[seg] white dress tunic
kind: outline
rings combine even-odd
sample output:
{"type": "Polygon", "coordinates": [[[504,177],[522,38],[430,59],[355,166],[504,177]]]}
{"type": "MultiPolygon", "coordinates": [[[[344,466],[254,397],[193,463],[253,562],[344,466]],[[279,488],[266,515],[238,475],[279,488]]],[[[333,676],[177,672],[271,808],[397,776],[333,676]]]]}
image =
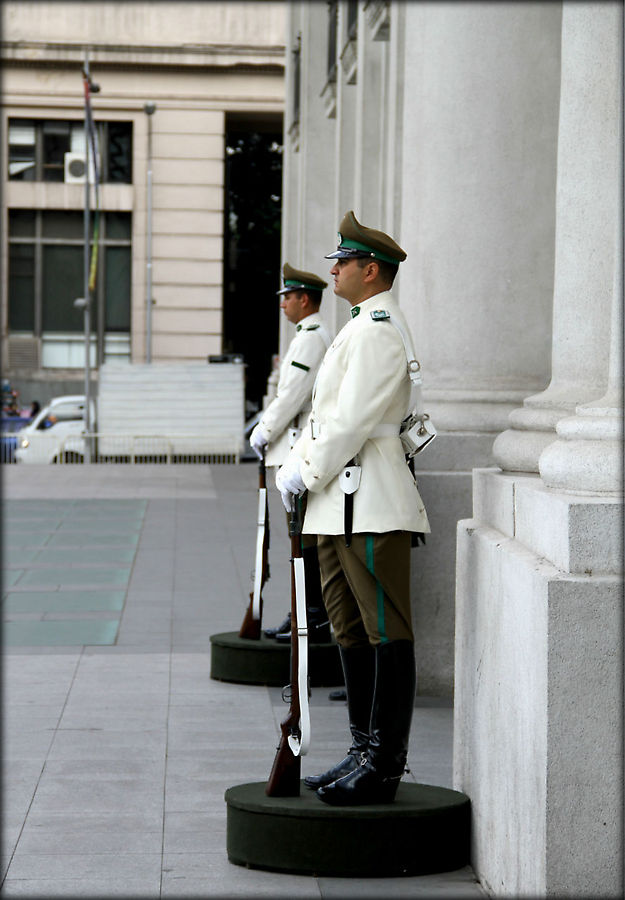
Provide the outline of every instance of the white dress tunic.
{"type": "MultiPolygon", "coordinates": [[[[317,375],[309,420],[293,449],[303,460],[300,473],[309,492],[303,532],[311,534],[344,534],[344,495],[337,478],[349,460],[359,454],[361,467],[361,480],[353,502],[353,533],[381,533],[398,530],[428,533],[430,528],[425,508],[407,463],[399,436],[400,423],[408,412],[411,386],[407,371],[407,360],[402,338],[388,318],[372,318],[371,312],[385,310],[409,332],[408,326],[398,306],[389,292],[382,292],[354,307],[351,320],[341,329],[328,349],[317,375]],[[396,433],[379,437],[371,436],[379,425],[396,426],[396,433]]],[[[395,431],[387,427],[383,431],[395,431]]]]}
{"type": "Polygon", "coordinates": [[[281,363],[276,395],[261,416],[260,423],[269,440],[265,460],[267,466],[280,466],[290,451],[289,430],[296,417],[300,428],[306,423],[311,407],[311,397],[313,385],[320,365],[330,341],[330,337],[319,313],[313,313],[301,320],[298,324],[296,332],[281,363]]]}

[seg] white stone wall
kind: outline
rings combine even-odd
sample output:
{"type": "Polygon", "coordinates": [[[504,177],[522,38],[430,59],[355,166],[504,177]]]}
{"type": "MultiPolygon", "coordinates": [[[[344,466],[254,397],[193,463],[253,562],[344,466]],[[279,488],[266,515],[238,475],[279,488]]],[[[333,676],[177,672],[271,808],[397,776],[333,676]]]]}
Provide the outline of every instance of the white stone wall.
{"type": "Polygon", "coordinates": [[[615,498],[552,494],[536,476],[500,473],[498,468],[474,471],[474,516],[458,525],[454,783],[471,797],[473,813],[472,864],[484,886],[495,896],[614,897],[619,896],[622,798],[622,653],[621,506],[615,498]]]}
{"type": "Polygon", "coordinates": [[[473,866],[486,888],[497,896],[620,897],[623,890],[622,826],[623,768],[622,761],[623,697],[622,366],[622,4],[613,3],[564,3],[562,23],[562,54],[557,173],[552,378],[547,391],[527,398],[495,443],[496,458],[508,472],[495,469],[474,472],[474,518],[458,523],[456,684],[454,778],[456,786],[471,795],[474,815],[473,866]]]}

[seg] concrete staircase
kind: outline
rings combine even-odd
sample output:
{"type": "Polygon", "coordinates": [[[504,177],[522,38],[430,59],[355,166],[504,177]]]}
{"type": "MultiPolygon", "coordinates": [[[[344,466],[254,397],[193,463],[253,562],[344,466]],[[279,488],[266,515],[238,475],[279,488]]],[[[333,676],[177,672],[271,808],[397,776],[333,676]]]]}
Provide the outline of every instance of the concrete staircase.
{"type": "Polygon", "coordinates": [[[238,457],[244,446],[244,367],[241,363],[225,362],[221,363],[171,363],[135,364],[107,363],[100,368],[97,410],[97,428],[101,453],[114,453],[121,445],[122,437],[133,439],[133,452],[141,452],[138,443],[143,439],[145,448],[149,447],[151,452],[238,457]]]}

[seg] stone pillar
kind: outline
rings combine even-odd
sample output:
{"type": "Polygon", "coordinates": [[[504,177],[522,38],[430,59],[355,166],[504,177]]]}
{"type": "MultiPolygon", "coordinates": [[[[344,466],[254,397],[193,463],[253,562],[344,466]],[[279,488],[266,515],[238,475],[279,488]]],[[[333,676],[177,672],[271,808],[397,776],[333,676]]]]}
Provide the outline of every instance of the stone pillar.
{"type": "MultiPolygon", "coordinates": [[[[539,467],[543,482],[551,488],[579,493],[621,494],[623,487],[622,469],[623,451],[623,262],[622,254],[623,242],[622,211],[617,206],[613,211],[612,225],[614,234],[613,267],[614,274],[612,287],[607,389],[600,399],[578,406],[575,416],[560,419],[556,425],[557,440],[547,446],[540,456],[539,467]]],[[[615,198],[623,198],[623,174],[621,165],[615,179],[616,186],[615,198]]],[[[614,158],[618,166],[618,156],[622,143],[622,132],[616,134],[614,158]]],[[[622,95],[617,114],[618,124],[622,124],[622,95]]],[[[619,73],[616,89],[623,82],[619,73]]]]}
{"type": "MultiPolygon", "coordinates": [[[[335,204],[334,187],[336,118],[327,116],[321,92],[326,80],[327,11],[324,3],[321,16],[309,2],[289,3],[287,16],[288,30],[286,77],[287,86],[283,167],[282,257],[296,267],[314,272],[329,282],[330,263],[323,256],[336,245],[335,204]],[[294,52],[299,49],[300,80],[299,121],[294,125],[292,111],[294,107],[294,52]]],[[[331,333],[336,330],[336,299],[329,287],[324,294],[321,311],[331,333]]],[[[293,328],[282,315],[280,329],[281,353],[293,337],[293,328]]]]}
{"type": "MultiPolygon", "coordinates": [[[[386,99],[385,142],[384,154],[385,164],[384,170],[386,178],[385,183],[382,229],[393,235],[400,235],[401,229],[403,186],[402,156],[404,140],[398,140],[398,135],[405,124],[403,120],[404,98],[404,80],[406,49],[405,38],[405,21],[406,3],[392,3],[389,8],[388,61],[388,91],[386,99]]],[[[398,288],[402,277],[398,276],[398,288]]]]}
{"type": "Polygon", "coordinates": [[[384,158],[386,127],[386,104],[388,99],[387,80],[387,41],[374,39],[376,34],[371,25],[369,12],[359,5],[357,50],[356,115],[354,150],[355,185],[353,207],[359,219],[381,229],[386,185],[384,158]]]}
{"type": "Polygon", "coordinates": [[[537,472],[540,454],[554,441],[557,422],[601,395],[607,382],[610,339],[610,317],[615,251],[615,228],[623,197],[614,189],[620,142],[615,112],[621,81],[615,67],[619,67],[619,56],[613,51],[618,30],[605,27],[606,15],[618,16],[618,3],[580,3],[577,19],[567,7],[563,27],[563,44],[568,50],[562,61],[563,102],[560,111],[558,158],[557,227],[553,326],[552,379],[546,391],[526,398],[522,407],[510,413],[510,428],[497,437],[493,449],[496,462],[505,470],[537,472]],[[606,76],[610,73],[611,87],[606,91],[606,76]],[[593,50],[589,52],[591,37],[593,50]]]}
{"type": "Polygon", "coordinates": [[[559,129],[553,376],[547,392],[529,399],[499,447],[502,454],[512,454],[515,434],[521,449],[511,463],[517,468],[533,454],[542,475],[487,469],[474,471],[473,519],[458,523],[454,784],[472,799],[472,864],[486,891],[498,896],[622,897],[623,706],[622,502],[619,490],[619,442],[621,419],[621,231],[622,165],[620,152],[622,3],[563,3],[561,87],[559,129]],[[523,433],[517,425],[529,422],[531,413],[544,430],[523,433]]]}
{"type": "Polygon", "coordinates": [[[442,431],[489,435],[481,442],[483,459],[490,459],[491,438],[505,426],[516,399],[548,383],[553,289],[555,190],[561,11],[558,4],[511,3],[459,4],[422,3],[406,5],[405,41],[411,52],[406,55],[404,88],[402,240],[409,255],[401,270],[401,299],[417,337],[426,378],[426,395],[442,431]]]}
{"type": "Polygon", "coordinates": [[[403,117],[395,139],[401,143],[401,227],[397,238],[408,254],[397,281],[400,302],[411,326],[424,374],[424,398],[440,435],[416,463],[419,486],[434,528],[430,539],[414,553],[413,590],[420,692],[453,694],[455,532],[457,521],[471,514],[471,468],[492,465],[492,440],[507,424],[509,414],[528,394],[546,386],[549,378],[553,282],[558,103],[559,98],[561,9],[558,4],[510,3],[401,3],[404,48],[403,117]]]}

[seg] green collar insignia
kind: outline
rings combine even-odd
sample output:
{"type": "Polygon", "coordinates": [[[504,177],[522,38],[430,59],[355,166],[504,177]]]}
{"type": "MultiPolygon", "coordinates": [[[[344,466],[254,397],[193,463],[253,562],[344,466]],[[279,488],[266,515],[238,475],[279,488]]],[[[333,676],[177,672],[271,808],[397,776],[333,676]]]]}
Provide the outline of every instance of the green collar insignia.
{"type": "Polygon", "coordinates": [[[301,324],[297,324],[296,329],[297,333],[298,332],[302,330],[302,326],[301,324]]]}
{"type": "Polygon", "coordinates": [[[351,310],[351,314],[352,318],[354,318],[358,316],[360,312],[360,307],[358,306],[354,306],[351,310]]]}

